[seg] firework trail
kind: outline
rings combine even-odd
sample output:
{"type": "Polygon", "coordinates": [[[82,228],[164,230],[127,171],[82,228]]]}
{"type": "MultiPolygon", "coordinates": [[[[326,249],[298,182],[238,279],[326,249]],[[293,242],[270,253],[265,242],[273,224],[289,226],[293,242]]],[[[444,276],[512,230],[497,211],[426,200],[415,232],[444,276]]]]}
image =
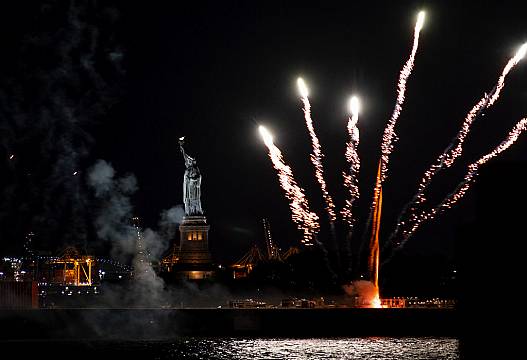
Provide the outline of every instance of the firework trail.
{"type": "MultiPolygon", "coordinates": [[[[397,136],[395,132],[395,125],[400,115],[405,98],[406,87],[406,83],[413,69],[414,63],[419,41],[419,35],[424,23],[425,15],[425,11],[420,11],[418,16],[414,30],[414,36],[411,54],[400,72],[397,89],[397,97],[395,107],[391,117],[385,129],[383,134],[381,147],[380,174],[374,188],[374,195],[368,218],[366,224],[366,228],[368,228],[373,218],[376,204],[381,187],[387,176],[389,157],[393,150],[395,141],[397,140],[397,136]]],[[[361,252],[366,243],[366,236],[367,232],[364,232],[361,243],[361,252]]]]}
{"type": "Polygon", "coordinates": [[[389,157],[393,150],[395,141],[397,140],[397,136],[395,132],[395,125],[400,115],[405,98],[406,86],[407,81],[413,69],[416,53],[418,48],[419,36],[421,30],[424,22],[425,14],[422,10],[418,15],[418,17],[414,31],[414,38],[412,50],[409,58],[400,72],[399,77],[397,91],[397,97],[395,107],[391,117],[384,131],[382,140],[381,151],[381,176],[380,181],[376,186],[375,192],[380,190],[376,187],[381,187],[387,176],[389,157]]]}
{"type": "Polygon", "coordinates": [[[452,207],[463,197],[477,177],[479,168],[490,160],[509,148],[527,128],[527,117],[520,120],[509,133],[505,140],[502,141],[498,146],[475,162],[468,166],[468,170],[462,182],[458,185],[454,191],[450,194],[434,208],[428,211],[422,210],[415,218],[413,225],[408,229],[403,232],[403,240],[397,248],[401,248],[415,231],[425,222],[433,219],[434,217],[452,207]]]}
{"type": "MultiPolygon", "coordinates": [[[[379,236],[381,216],[382,206],[382,186],[378,186],[379,191],[375,193],[374,202],[374,208],[372,230],[370,241],[370,252],[368,260],[370,279],[371,283],[373,284],[374,294],[371,304],[372,307],[377,308],[382,308],[381,304],[379,288],[379,259],[380,255],[379,248],[379,236]]],[[[378,172],[376,181],[377,185],[381,179],[381,161],[379,161],[378,172]]]]}
{"type": "Polygon", "coordinates": [[[491,107],[497,101],[504,86],[506,77],[511,70],[518,64],[525,55],[527,51],[527,43],[522,45],[515,55],[508,62],[504,68],[494,88],[489,94],[485,94],[466,116],[458,134],[438,158],[436,162],[426,171],[418,187],[418,191],[407,205],[406,204],[398,218],[396,228],[390,237],[388,244],[397,237],[400,230],[405,224],[404,218],[408,212],[413,213],[410,216],[410,222],[414,221],[416,208],[426,200],[424,193],[435,175],[442,170],[450,167],[455,161],[462,154],[464,141],[470,130],[472,124],[481,112],[491,107]]]}
{"type": "Polygon", "coordinates": [[[281,151],[274,145],[272,136],[265,127],[260,126],[259,131],[269,152],[269,156],[271,160],[279,178],[279,183],[285,192],[286,198],[291,202],[289,203],[292,215],[292,219],[297,225],[298,229],[302,231],[304,235],[302,242],[305,245],[313,245],[316,240],[314,238],[319,229],[318,216],[309,210],[309,205],[303,189],[298,186],[294,178],[291,168],[285,164],[281,151]]]}
{"type": "MultiPolygon", "coordinates": [[[[370,241],[370,252],[368,260],[369,270],[370,274],[370,278],[376,289],[378,289],[378,282],[379,260],[379,235],[380,225],[382,206],[382,186],[375,187],[379,189],[375,194],[374,203],[374,214],[373,218],[372,231],[370,241]]],[[[379,161],[378,172],[376,181],[377,185],[381,180],[381,161],[379,161]]]]}
{"type": "Polygon", "coordinates": [[[332,199],[327,190],[325,179],[324,181],[322,159],[323,155],[320,144],[315,132],[311,115],[311,108],[308,96],[308,90],[306,85],[302,78],[298,78],[297,83],[301,96],[301,100],[303,104],[303,110],[306,123],[310,136],[312,145],[312,153],[310,157],[312,163],[315,169],[315,175],[317,180],[320,185],[331,225],[336,219],[335,206],[332,199]]]}
{"type": "Polygon", "coordinates": [[[341,212],[343,219],[349,224],[350,234],[352,231],[354,222],[353,213],[353,205],[358,199],[360,195],[358,183],[358,178],[360,167],[360,159],[358,154],[359,134],[359,130],[357,126],[359,113],[359,99],[355,96],[350,99],[350,108],[351,116],[348,120],[347,128],[349,136],[349,140],[347,143],[345,156],[349,166],[349,173],[343,172],[344,184],[351,196],[346,200],[344,209],[341,212]]]}

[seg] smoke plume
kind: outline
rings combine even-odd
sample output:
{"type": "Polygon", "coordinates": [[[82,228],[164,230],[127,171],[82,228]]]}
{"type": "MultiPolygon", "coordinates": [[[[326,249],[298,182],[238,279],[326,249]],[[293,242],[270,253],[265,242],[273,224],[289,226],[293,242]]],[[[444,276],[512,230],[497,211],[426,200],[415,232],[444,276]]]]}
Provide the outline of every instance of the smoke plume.
{"type": "Polygon", "coordinates": [[[377,290],[372,282],[364,280],[354,281],[348,285],[344,285],[343,288],[346,294],[352,297],[357,298],[357,305],[372,305],[377,294],[377,290]]]}
{"type": "Polygon", "coordinates": [[[134,175],[129,174],[122,177],[117,177],[112,165],[104,160],[98,160],[89,170],[87,182],[94,192],[95,196],[100,203],[94,222],[98,238],[110,242],[112,257],[116,258],[125,263],[132,263],[134,270],[134,281],[130,292],[138,302],[143,303],[149,299],[155,298],[157,293],[162,290],[164,284],[157,276],[152,267],[148,254],[152,251],[157,255],[161,252],[158,235],[150,229],[143,231],[132,224],[133,210],[131,197],[137,189],[137,181],[134,175]]]}
{"type": "Polygon", "coordinates": [[[162,210],[160,220],[158,225],[160,230],[160,234],[166,239],[170,240],[175,238],[178,229],[178,225],[182,223],[185,214],[183,205],[178,205],[163,211],[162,210]]]}

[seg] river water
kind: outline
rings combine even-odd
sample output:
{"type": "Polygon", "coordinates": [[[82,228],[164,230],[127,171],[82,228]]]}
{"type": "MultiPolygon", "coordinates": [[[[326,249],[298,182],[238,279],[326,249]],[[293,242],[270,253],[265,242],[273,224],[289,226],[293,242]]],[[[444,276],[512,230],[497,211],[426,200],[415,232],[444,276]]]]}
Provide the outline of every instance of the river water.
{"type": "Polygon", "coordinates": [[[76,354],[75,358],[85,356],[91,359],[106,358],[121,360],[130,358],[145,359],[289,359],[332,359],[393,360],[397,359],[446,360],[459,359],[459,340],[454,338],[412,337],[395,338],[385,337],[353,338],[322,338],[300,339],[268,338],[213,338],[186,337],[171,341],[80,341],[42,341],[30,343],[20,342],[13,342],[6,344],[17,348],[35,351],[41,355],[64,354],[72,352],[76,354]]]}

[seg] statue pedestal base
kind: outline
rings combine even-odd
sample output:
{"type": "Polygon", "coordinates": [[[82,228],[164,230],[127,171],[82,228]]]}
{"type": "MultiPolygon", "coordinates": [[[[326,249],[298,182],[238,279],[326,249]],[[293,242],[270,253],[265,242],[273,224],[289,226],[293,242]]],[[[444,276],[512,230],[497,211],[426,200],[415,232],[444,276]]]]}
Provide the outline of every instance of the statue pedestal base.
{"type": "Polygon", "coordinates": [[[208,232],[211,226],[207,224],[206,216],[185,216],[179,228],[180,232],[180,239],[179,246],[174,245],[173,253],[170,260],[168,257],[163,260],[163,264],[167,272],[173,272],[176,277],[192,280],[199,280],[213,277],[214,273],[214,268],[208,245],[208,232]]]}
{"type": "Polygon", "coordinates": [[[209,251],[208,242],[208,232],[211,226],[207,224],[205,216],[185,216],[182,223],[179,227],[180,233],[179,260],[180,263],[191,264],[209,264],[213,262],[209,251]]]}

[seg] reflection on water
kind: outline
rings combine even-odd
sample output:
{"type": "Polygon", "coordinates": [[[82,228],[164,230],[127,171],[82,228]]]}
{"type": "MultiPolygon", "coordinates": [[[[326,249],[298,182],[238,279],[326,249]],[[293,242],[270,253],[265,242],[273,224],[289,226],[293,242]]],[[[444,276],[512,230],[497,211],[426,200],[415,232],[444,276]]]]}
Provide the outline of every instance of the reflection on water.
{"type": "Polygon", "coordinates": [[[38,341],[24,342],[16,341],[0,342],[0,346],[4,349],[16,350],[19,355],[23,355],[28,351],[34,352],[40,356],[52,354],[63,354],[73,351],[76,359],[88,359],[107,358],[125,360],[134,358],[147,359],[248,359],[252,360],[263,359],[366,359],[385,360],[406,359],[438,359],[442,360],[459,359],[459,340],[452,338],[335,338],[300,339],[250,338],[209,338],[188,337],[170,341],[84,341],[80,340],[68,341],[38,341]]]}
{"type": "Polygon", "coordinates": [[[194,339],[188,339],[178,343],[172,344],[173,348],[169,350],[167,358],[177,358],[184,355],[189,359],[313,359],[440,359],[459,359],[458,339],[445,338],[340,338],[338,339],[202,339],[198,341],[194,339]]]}

